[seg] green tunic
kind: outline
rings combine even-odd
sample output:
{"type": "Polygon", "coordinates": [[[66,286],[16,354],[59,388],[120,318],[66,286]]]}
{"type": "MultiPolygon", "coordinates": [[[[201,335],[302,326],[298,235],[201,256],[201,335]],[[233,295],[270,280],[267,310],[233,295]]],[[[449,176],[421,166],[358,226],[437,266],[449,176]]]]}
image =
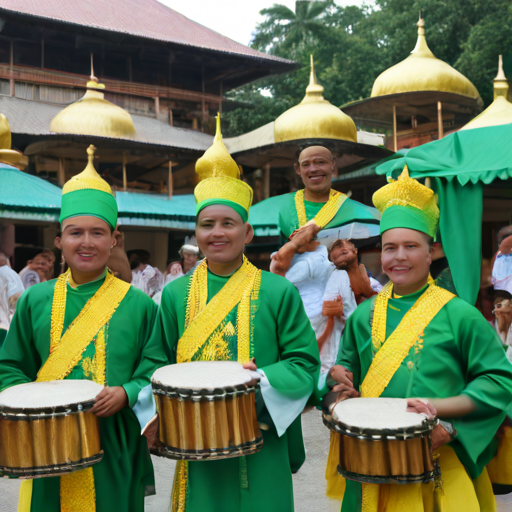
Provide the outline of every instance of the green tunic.
{"type": "MultiPolygon", "coordinates": [[[[136,404],[140,390],[149,384],[151,375],[156,368],[166,363],[161,345],[149,338],[157,313],[157,307],[151,299],[132,286],[105,328],[106,368],[106,386],[123,386],[129,399],[129,406],[112,416],[99,419],[101,443],[104,454],[102,461],[93,466],[95,483],[97,512],[141,512],[144,508],[145,487],[154,485],[153,469],[145,438],[141,436],[141,428],[132,408],[136,404]]],[[[38,372],[49,356],[52,300],[56,281],[52,280],[32,287],[21,296],[7,337],[0,351],[0,390],[19,384],[35,381],[38,372]]],[[[32,512],[60,512],[60,477],[34,479],[31,506],[32,512]]],[[[80,312],[84,305],[96,292],[104,281],[104,278],[73,288],[68,285],[63,333],[80,312]]],[[[93,380],[91,366],[95,353],[95,339],[87,348],[80,363],[75,367],[67,378],[93,380]]]]}
{"type": "MultiPolygon", "coordinates": [[[[188,463],[189,473],[186,512],[248,512],[293,512],[293,494],[290,468],[298,470],[305,457],[300,427],[300,416],[280,438],[267,411],[261,409],[257,419],[271,426],[269,430],[263,432],[264,446],[259,452],[242,458],[188,463]],[[248,488],[245,484],[245,463],[247,468],[248,488]]],[[[307,317],[298,291],[284,278],[263,271],[257,307],[253,322],[254,331],[251,357],[255,357],[257,366],[264,371],[272,387],[285,394],[292,400],[310,395],[318,377],[319,365],[319,354],[315,336],[307,317]]],[[[177,346],[184,329],[187,294],[190,276],[185,276],[169,284],[163,291],[156,332],[160,330],[170,363],[175,363],[177,346]]],[[[229,279],[208,272],[208,301],[218,293],[229,279]]],[[[236,336],[229,336],[229,359],[237,360],[236,336]]],[[[226,318],[236,319],[236,307],[226,318]]],[[[258,411],[262,405],[258,396],[258,411]]]]}
{"type": "MultiPolygon", "coordinates": [[[[512,399],[512,366],[505,356],[501,343],[495,332],[478,310],[463,300],[455,297],[442,308],[424,330],[423,345],[416,343],[399,367],[381,396],[400,398],[446,398],[464,394],[470,397],[477,406],[477,411],[463,418],[448,419],[458,431],[458,435],[450,444],[472,479],[476,479],[496,453],[498,443],[494,437],[505,416],[505,410],[512,399]]],[[[373,354],[371,336],[370,316],[373,300],[362,303],[349,319],[344,332],[337,362],[351,370],[354,376],[354,386],[358,389],[364,379],[372,361],[373,354]]],[[[394,331],[405,314],[423,293],[424,289],[411,295],[389,300],[387,309],[386,338],[394,331]]],[[[361,484],[348,480],[341,512],[356,512],[360,510],[361,484]]]]}
{"type": "MultiPolygon", "coordinates": [[[[380,221],[380,213],[374,208],[365,205],[349,198],[347,198],[343,203],[336,214],[324,229],[328,229],[342,226],[349,223],[358,222],[366,224],[374,224],[378,225],[380,221]]],[[[285,194],[279,212],[279,228],[284,239],[287,240],[294,230],[299,228],[299,223],[295,203],[295,196],[296,192],[285,194]]],[[[319,203],[304,200],[306,215],[308,221],[314,218],[321,209],[326,204],[325,202],[319,203]]]]}

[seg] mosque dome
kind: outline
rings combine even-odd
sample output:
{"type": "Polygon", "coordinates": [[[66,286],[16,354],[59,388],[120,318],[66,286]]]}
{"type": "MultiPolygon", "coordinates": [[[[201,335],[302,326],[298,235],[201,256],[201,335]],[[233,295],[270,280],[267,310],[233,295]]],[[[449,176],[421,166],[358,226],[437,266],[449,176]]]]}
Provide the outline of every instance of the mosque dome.
{"type": "Polygon", "coordinates": [[[394,94],[424,91],[435,91],[456,94],[482,101],[476,87],[462,74],[443,61],[436,58],[428,47],[425,36],[424,20],[420,18],[417,24],[418,28],[418,38],[415,48],[406,59],[381,73],[375,81],[372,90],[371,97],[375,97],[394,94]]]}
{"type": "Polygon", "coordinates": [[[117,138],[134,138],[136,131],[130,114],[125,110],[104,99],[103,84],[99,84],[96,77],[92,76],[87,85],[88,90],[82,98],[65,108],[55,116],[50,125],[50,130],[55,133],[75,134],[117,138]]]}
{"type": "Polygon", "coordinates": [[[480,114],[464,126],[461,130],[502,125],[512,123],[512,103],[508,101],[507,97],[509,89],[508,81],[504,73],[503,68],[502,56],[500,54],[499,59],[498,73],[494,81],[494,101],[480,114]]]}
{"type": "Polygon", "coordinates": [[[274,134],[275,142],[282,142],[300,139],[313,138],[339,139],[353,142],[357,142],[357,129],[353,120],[339,109],[323,98],[324,88],[317,81],[314,66],[313,58],[311,55],[311,69],[310,82],[307,88],[305,97],[299,104],[291,108],[278,117],[274,123],[274,134]]]}

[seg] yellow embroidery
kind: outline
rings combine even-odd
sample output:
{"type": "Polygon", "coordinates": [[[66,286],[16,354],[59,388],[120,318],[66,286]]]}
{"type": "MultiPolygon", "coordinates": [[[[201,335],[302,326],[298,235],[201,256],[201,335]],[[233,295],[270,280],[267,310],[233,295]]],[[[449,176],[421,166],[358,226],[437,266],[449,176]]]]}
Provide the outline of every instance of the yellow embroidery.
{"type": "Polygon", "coordinates": [[[58,278],[55,286],[54,299],[52,307],[51,344],[50,356],[38,374],[38,381],[59,380],[66,377],[80,360],[85,349],[100,329],[107,323],[130,288],[129,284],[118,279],[108,272],[103,284],[93,297],[85,304],[80,313],[70,325],[62,338],[58,338],[63,331],[64,313],[56,310],[61,308],[65,310],[65,305],[67,273],[58,278]],[[55,319],[53,315],[54,308],[56,313],[55,319]]]}
{"type": "MultiPolygon", "coordinates": [[[[50,355],[38,374],[37,381],[61,380],[66,377],[80,360],[84,351],[97,333],[94,360],[86,358],[81,365],[85,375],[89,372],[93,372],[93,379],[100,384],[105,385],[105,326],[128,291],[130,286],[108,273],[103,284],[93,297],[89,300],[62,337],[65,314],[67,283],[70,273],[69,269],[66,274],[59,276],[55,286],[52,310],[50,337],[50,355]]],[[[60,477],[60,490],[61,510],[67,512],[96,512],[96,500],[93,468],[91,467],[60,477]]]]}
{"type": "MultiPolygon", "coordinates": [[[[257,275],[262,273],[248,261],[244,255],[242,265],[239,270],[235,272],[221,290],[206,306],[207,294],[207,264],[204,260],[198,267],[192,277],[187,301],[186,328],[178,343],[177,359],[178,363],[191,361],[194,356],[212,335],[227,316],[243,299],[245,295],[250,296],[255,284],[257,275]]],[[[242,333],[238,332],[238,344],[243,347],[250,346],[250,329],[248,326],[242,333]]],[[[246,308],[246,323],[250,323],[250,308],[246,308]]],[[[237,319],[237,329],[239,323],[237,319]]]]}
{"type": "MultiPolygon", "coordinates": [[[[314,222],[316,224],[322,229],[332,220],[337,213],[339,209],[347,198],[345,194],[339,192],[331,189],[329,199],[317,214],[310,222],[314,222]]],[[[301,227],[308,223],[304,201],[304,189],[296,191],[295,198],[295,204],[299,223],[299,227],[301,227]]]]}
{"type": "Polygon", "coordinates": [[[188,478],[188,461],[178,461],[176,465],[175,475],[172,494],[172,507],[171,512],[185,512],[188,478]]]}
{"type": "Polygon", "coordinates": [[[81,363],[83,373],[85,377],[91,377],[91,380],[95,380],[95,375],[96,371],[95,369],[96,363],[94,359],[96,358],[86,357],[82,359],[82,365],[81,363]]]}
{"type": "Polygon", "coordinates": [[[390,281],[378,295],[375,304],[372,329],[372,343],[377,352],[361,386],[362,397],[379,397],[389,383],[394,374],[413,346],[417,342],[426,327],[440,310],[455,296],[442,288],[436,286],[431,278],[429,278],[429,286],[412,307],[404,316],[394,331],[386,341],[386,322],[388,301],[392,294],[393,285],[390,281]]]}

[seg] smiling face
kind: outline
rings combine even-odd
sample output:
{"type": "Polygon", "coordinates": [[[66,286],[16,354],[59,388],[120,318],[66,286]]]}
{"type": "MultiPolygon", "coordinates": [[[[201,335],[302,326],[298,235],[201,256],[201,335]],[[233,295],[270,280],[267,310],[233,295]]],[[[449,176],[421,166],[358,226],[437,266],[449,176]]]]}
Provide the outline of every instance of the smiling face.
{"type": "Polygon", "coordinates": [[[395,286],[396,292],[403,295],[413,293],[419,290],[426,284],[430,270],[430,266],[432,262],[432,249],[429,243],[429,237],[425,234],[415,230],[403,228],[396,228],[385,231],[382,235],[382,265],[383,269],[395,286]]]}
{"type": "Polygon", "coordinates": [[[189,271],[191,269],[197,264],[199,257],[200,256],[196,253],[189,252],[187,251],[183,251],[183,270],[185,273],[189,271]]]}
{"type": "Polygon", "coordinates": [[[331,152],[327,148],[320,146],[314,146],[304,149],[299,156],[298,161],[295,165],[295,171],[301,178],[305,187],[316,194],[322,194],[330,192],[332,177],[336,170],[336,163],[331,152]]]}
{"type": "Polygon", "coordinates": [[[56,246],[62,250],[63,255],[71,270],[75,281],[80,275],[81,281],[86,282],[88,277],[96,277],[105,269],[114,240],[114,237],[108,224],[102,220],[91,216],[82,216],[67,219],[62,222],[60,239],[56,238],[56,246]]]}
{"type": "Polygon", "coordinates": [[[235,270],[239,265],[240,261],[245,245],[251,242],[253,235],[253,231],[251,227],[248,223],[244,223],[239,214],[233,209],[225,205],[212,205],[202,209],[198,216],[196,228],[196,236],[199,249],[207,259],[209,264],[226,265],[236,265],[235,270]]]}

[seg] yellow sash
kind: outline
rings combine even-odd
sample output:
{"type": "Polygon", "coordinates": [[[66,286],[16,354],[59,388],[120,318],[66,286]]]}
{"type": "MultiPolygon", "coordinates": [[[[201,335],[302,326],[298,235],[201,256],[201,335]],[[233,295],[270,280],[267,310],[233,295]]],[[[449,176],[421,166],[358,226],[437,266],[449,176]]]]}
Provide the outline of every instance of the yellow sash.
{"type": "MultiPolygon", "coordinates": [[[[98,334],[97,344],[101,345],[96,349],[97,355],[102,355],[99,367],[100,371],[96,372],[100,384],[105,385],[104,359],[104,337],[101,329],[110,319],[130,288],[129,284],[116,278],[108,271],[104,282],[95,294],[85,305],[61,338],[65,315],[67,283],[71,274],[70,270],[58,277],[55,287],[52,305],[51,330],[50,355],[38,374],[37,381],[63,380],[81,360],[83,352],[94,338],[98,334]]],[[[94,476],[92,467],[60,477],[61,511],[66,512],[96,512],[94,476]]],[[[31,503],[32,480],[23,482],[20,494],[19,512],[29,511],[31,503]]]]}
{"type": "MultiPolygon", "coordinates": [[[[322,229],[333,219],[344,202],[348,197],[344,194],[335,190],[331,189],[329,199],[326,203],[320,210],[314,218],[310,221],[318,225],[322,229]]],[[[304,189],[299,189],[295,195],[295,204],[300,228],[308,223],[307,218],[304,201],[304,189]]]]}
{"type": "Polygon", "coordinates": [[[228,314],[238,305],[237,321],[238,357],[238,362],[247,362],[250,358],[251,299],[258,293],[262,272],[252,265],[244,256],[242,265],[231,277],[219,292],[206,304],[208,295],[207,284],[207,264],[204,260],[195,271],[190,281],[190,287],[187,300],[187,309],[185,323],[185,331],[178,342],[177,357],[177,363],[189,362],[199,350],[221,325],[228,314]]]}

